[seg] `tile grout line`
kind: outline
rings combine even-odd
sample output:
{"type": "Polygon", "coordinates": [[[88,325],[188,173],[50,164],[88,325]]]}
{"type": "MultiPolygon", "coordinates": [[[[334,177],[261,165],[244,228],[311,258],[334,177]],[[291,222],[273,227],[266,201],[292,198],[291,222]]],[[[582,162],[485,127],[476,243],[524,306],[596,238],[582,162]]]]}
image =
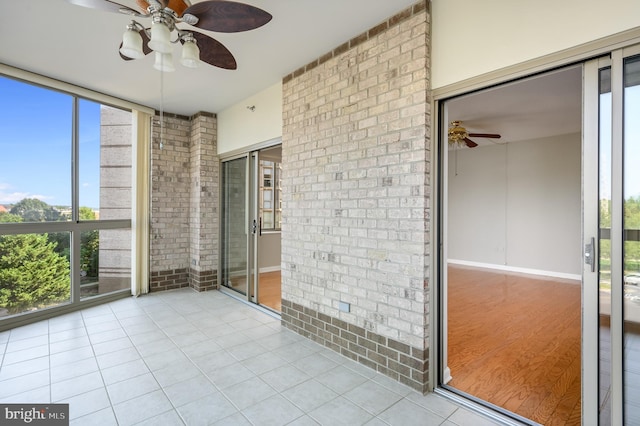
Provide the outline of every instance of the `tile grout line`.
{"type": "MultiPolygon", "coordinates": [[[[172,408],[176,413],[185,426],[186,423],[169,397],[164,390],[163,386],[158,381],[155,375],[147,363],[146,363],[144,355],[140,352],[136,344],[131,339],[131,337],[126,329],[122,324],[116,313],[111,309],[118,323],[136,351],[144,364],[148,369],[151,375],[161,391],[169,402],[172,408]]],[[[155,321],[143,307],[139,306],[136,298],[135,300],[136,304],[142,311],[147,318],[160,328],[162,332],[166,335],[162,329],[158,325],[155,321]]],[[[117,423],[120,423],[115,411],[115,404],[111,403],[112,410],[117,423]]],[[[157,416],[153,416],[142,420],[138,423],[146,421],[157,416]]],[[[153,390],[142,395],[137,396],[136,398],[155,392],[153,390]]],[[[161,415],[169,412],[172,410],[168,410],[164,412],[156,415],[161,415]]],[[[110,401],[112,400],[107,391],[110,401]]],[[[168,304],[164,301],[161,301],[165,304],[168,304]]]]}
{"type": "MultiPolygon", "coordinates": [[[[97,356],[91,340],[91,335],[90,331],[87,327],[87,324],[85,320],[85,316],[83,314],[84,310],[80,310],[80,315],[88,339],[92,354],[97,366],[103,386],[103,388],[109,402],[110,407],[115,419],[117,424],[119,423],[115,415],[111,398],[107,390],[106,384],[100,367],[97,360],[97,356]]],[[[101,409],[88,413],[87,413],[82,416],[78,417],[79,418],[89,415],[101,410],[101,409]]],[[[112,310],[110,304],[108,304],[110,312],[112,310]]],[[[75,420],[74,418],[69,420],[75,420]]]]}

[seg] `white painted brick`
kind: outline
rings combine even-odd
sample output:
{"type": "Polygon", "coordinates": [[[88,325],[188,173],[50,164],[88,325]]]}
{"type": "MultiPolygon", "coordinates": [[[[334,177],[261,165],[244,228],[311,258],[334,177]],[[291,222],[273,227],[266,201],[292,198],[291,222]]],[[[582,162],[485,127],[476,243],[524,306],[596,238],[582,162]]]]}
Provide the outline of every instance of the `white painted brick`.
{"type": "Polygon", "coordinates": [[[283,88],[283,186],[292,192],[285,196],[282,239],[283,249],[283,298],[358,325],[367,324],[372,331],[423,349],[427,330],[425,315],[426,306],[415,300],[424,300],[424,293],[404,293],[412,282],[423,283],[429,247],[425,242],[429,225],[424,209],[429,207],[425,197],[429,192],[425,175],[429,147],[427,123],[428,76],[426,11],[388,29],[371,39],[284,83],[283,88]],[[337,310],[337,300],[350,300],[353,310],[347,315],[337,310]],[[335,262],[313,259],[313,252],[334,253],[335,262]],[[298,272],[286,271],[294,263],[298,272]],[[313,233],[313,238],[304,235],[305,231],[313,233]],[[384,288],[399,289],[386,293],[384,288]]]}

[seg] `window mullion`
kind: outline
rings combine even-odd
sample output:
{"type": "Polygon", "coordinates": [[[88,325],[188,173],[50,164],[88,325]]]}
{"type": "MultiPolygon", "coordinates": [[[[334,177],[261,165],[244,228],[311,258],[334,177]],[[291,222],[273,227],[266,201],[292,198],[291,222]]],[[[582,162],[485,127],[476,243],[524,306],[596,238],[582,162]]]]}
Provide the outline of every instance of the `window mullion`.
{"type": "MultiPolygon", "coordinates": [[[[71,179],[71,186],[72,190],[71,199],[71,209],[72,223],[79,224],[79,125],[80,121],[79,112],[79,100],[77,96],[73,96],[72,126],[71,179]]],[[[80,301],[80,284],[81,280],[80,271],[81,232],[75,225],[71,231],[71,239],[70,243],[71,249],[70,253],[71,283],[71,299],[72,303],[76,303],[80,301]]]]}

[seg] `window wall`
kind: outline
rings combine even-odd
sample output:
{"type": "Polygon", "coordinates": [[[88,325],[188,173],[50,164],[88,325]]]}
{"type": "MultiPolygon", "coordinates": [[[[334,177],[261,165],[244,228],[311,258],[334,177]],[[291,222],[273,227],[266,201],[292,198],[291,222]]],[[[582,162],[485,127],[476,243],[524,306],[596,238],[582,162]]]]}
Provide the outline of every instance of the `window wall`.
{"type": "Polygon", "coordinates": [[[117,108],[75,95],[0,75],[0,207],[0,328],[10,320],[29,314],[91,300],[104,295],[128,294],[131,288],[132,242],[131,229],[132,207],[132,135],[133,115],[131,111],[117,108]]]}

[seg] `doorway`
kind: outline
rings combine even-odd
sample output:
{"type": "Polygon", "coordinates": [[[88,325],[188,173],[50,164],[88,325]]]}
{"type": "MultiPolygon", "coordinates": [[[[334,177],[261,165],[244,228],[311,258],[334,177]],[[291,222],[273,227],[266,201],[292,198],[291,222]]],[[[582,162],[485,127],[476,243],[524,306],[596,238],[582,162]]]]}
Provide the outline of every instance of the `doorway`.
{"type": "Polygon", "coordinates": [[[440,258],[439,309],[440,313],[439,386],[526,423],[605,425],[640,425],[640,220],[640,121],[640,45],[616,50],[598,59],[441,102],[442,129],[448,121],[462,120],[472,133],[497,133],[502,137],[474,140],[478,145],[449,143],[446,133],[441,131],[440,258]],[[512,130],[524,135],[531,124],[546,131],[561,127],[560,118],[570,131],[520,141],[512,139],[512,130]]]}
{"type": "Polygon", "coordinates": [[[281,310],[281,283],[280,272],[282,208],[281,199],[281,144],[242,154],[222,161],[221,168],[221,254],[220,277],[221,289],[247,301],[258,304],[278,314],[281,310]]]}
{"type": "Polygon", "coordinates": [[[582,69],[580,65],[562,69],[447,100],[442,103],[443,128],[448,130],[442,145],[441,232],[442,254],[440,310],[442,314],[440,383],[442,387],[523,421],[544,424],[581,424],[581,318],[582,264],[581,260],[582,210],[582,69]]]}

